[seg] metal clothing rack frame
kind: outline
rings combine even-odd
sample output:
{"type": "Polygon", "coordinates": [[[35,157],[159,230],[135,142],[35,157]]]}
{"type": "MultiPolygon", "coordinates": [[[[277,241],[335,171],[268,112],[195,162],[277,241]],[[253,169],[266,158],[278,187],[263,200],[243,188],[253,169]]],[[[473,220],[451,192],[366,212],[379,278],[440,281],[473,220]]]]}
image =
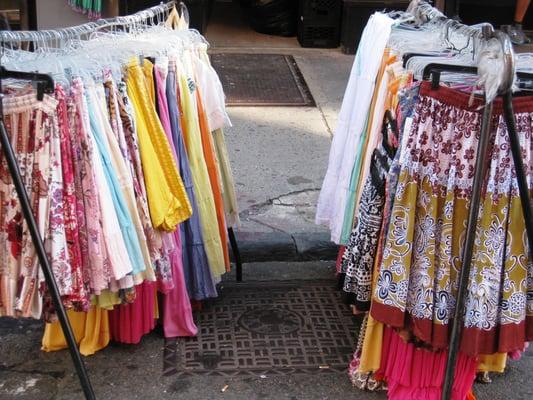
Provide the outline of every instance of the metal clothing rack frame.
{"type": "MultiPolygon", "coordinates": [[[[44,245],[43,239],[40,234],[22,178],[15,154],[13,150],[5,124],[1,96],[0,99],[0,142],[21,206],[37,255],[48,288],[78,376],[86,400],[95,400],[96,397],[83,360],[80,353],[65,309],[62,303],[60,293],[44,245]]],[[[6,43],[16,43],[20,44],[24,42],[33,43],[46,43],[54,40],[59,44],[64,40],[87,36],[104,26],[121,26],[126,28],[163,15],[176,6],[176,1],[171,1],[139,12],[132,15],[101,20],[63,29],[42,31],[0,31],[1,48],[0,63],[6,43]]],[[[239,250],[233,229],[229,226],[228,233],[236,265],[237,282],[242,282],[242,264],[239,250]]],[[[1,80],[5,71],[1,68],[0,77],[0,97],[1,95],[1,80]]]]}
{"type": "Polygon", "coordinates": [[[39,233],[38,226],[34,217],[28,196],[22,180],[17,161],[9,140],[2,113],[0,116],[0,141],[4,155],[7,161],[10,173],[14,183],[24,216],[28,226],[45,279],[48,288],[62,328],[77,373],[86,399],[95,399],[95,395],[88,376],[84,363],[82,359],[65,309],[63,306],[58,288],[45,250],[43,241],[39,233]]]}
{"type": "Polygon", "coordinates": [[[45,30],[29,31],[0,31],[3,44],[8,44],[12,45],[17,44],[20,49],[22,43],[33,43],[37,45],[55,44],[59,48],[64,40],[77,39],[87,38],[93,33],[98,30],[108,27],[120,26],[124,28],[128,28],[147,21],[153,21],[158,17],[164,16],[170,12],[175,6],[186,7],[183,3],[175,0],[171,0],[130,15],[105,18],[71,27],[45,30]]]}
{"type": "MultiPolygon", "coordinates": [[[[486,163],[489,157],[488,150],[490,135],[493,103],[489,102],[485,107],[483,112],[479,143],[477,150],[471,199],[467,224],[465,241],[461,256],[462,262],[461,270],[459,274],[458,291],[449,343],[445,377],[442,390],[442,400],[451,400],[456,365],[464,319],[464,310],[475,241],[483,183],[486,172],[486,163]]],[[[516,72],[513,48],[510,39],[506,34],[499,32],[494,33],[493,27],[486,23],[483,27],[483,37],[487,39],[495,37],[501,42],[504,65],[504,78],[498,92],[503,99],[504,119],[508,130],[512,155],[517,178],[523,214],[525,222],[529,247],[529,257],[533,257],[533,214],[522,157],[512,101],[513,97],[512,88],[516,72]]],[[[410,11],[417,17],[421,19],[445,18],[443,14],[424,1],[414,0],[409,7],[410,11]]],[[[472,34],[468,27],[456,21],[450,27],[472,34]]]]}

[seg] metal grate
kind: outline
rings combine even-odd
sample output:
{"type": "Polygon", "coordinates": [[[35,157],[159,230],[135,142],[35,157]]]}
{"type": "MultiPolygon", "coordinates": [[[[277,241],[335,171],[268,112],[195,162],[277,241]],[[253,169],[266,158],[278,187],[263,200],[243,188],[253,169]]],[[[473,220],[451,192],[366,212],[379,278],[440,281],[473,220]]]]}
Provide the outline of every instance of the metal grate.
{"type": "Polygon", "coordinates": [[[275,374],[282,375],[297,373],[345,373],[353,348],[357,330],[352,316],[341,300],[340,295],[332,281],[296,282],[232,284],[223,288],[220,298],[194,315],[200,330],[196,338],[180,340],[177,372],[179,376],[207,375],[228,376],[275,374]]]}
{"type": "Polygon", "coordinates": [[[290,55],[270,54],[248,54],[226,53],[216,53],[211,55],[212,64],[218,73],[225,91],[227,106],[315,106],[314,100],[294,58],[290,55]]]}

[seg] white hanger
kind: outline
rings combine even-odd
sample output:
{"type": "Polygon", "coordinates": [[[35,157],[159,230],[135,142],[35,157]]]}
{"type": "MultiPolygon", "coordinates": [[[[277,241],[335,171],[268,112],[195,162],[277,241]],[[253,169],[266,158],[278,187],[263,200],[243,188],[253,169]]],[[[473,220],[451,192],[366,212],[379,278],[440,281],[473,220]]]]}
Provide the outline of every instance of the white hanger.
{"type": "MultiPolygon", "coordinates": [[[[140,54],[157,57],[163,55],[171,54],[175,57],[184,57],[188,49],[197,51],[199,46],[205,49],[208,43],[197,31],[190,30],[178,31],[165,28],[163,24],[165,16],[172,8],[168,5],[158,6],[135,15],[99,21],[53,31],[43,31],[27,33],[21,31],[16,40],[25,40],[35,43],[36,51],[32,53],[21,50],[11,50],[9,57],[11,64],[17,64],[16,69],[30,69],[52,74],[64,86],[68,85],[69,78],[64,69],[72,70],[72,76],[81,76],[90,79],[101,80],[103,69],[110,68],[117,77],[121,69],[131,58],[140,54]]],[[[186,9],[182,7],[182,14],[187,13],[186,9]]]]}

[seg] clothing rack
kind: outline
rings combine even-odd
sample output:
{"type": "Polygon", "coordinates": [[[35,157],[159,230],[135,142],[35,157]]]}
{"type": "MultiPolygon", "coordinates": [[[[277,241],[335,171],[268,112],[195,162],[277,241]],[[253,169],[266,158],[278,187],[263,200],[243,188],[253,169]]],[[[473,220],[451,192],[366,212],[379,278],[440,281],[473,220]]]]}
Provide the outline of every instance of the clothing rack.
{"type": "MultiPolygon", "coordinates": [[[[6,44],[16,45],[20,48],[23,43],[30,43],[46,46],[53,43],[58,47],[66,40],[88,38],[92,34],[102,29],[123,27],[121,29],[128,29],[144,23],[147,21],[156,22],[154,21],[163,22],[174,7],[178,7],[181,12],[187,12],[187,6],[181,1],[172,0],[165,3],[143,10],[131,15],[102,19],[95,22],[90,22],[76,26],[53,30],[31,31],[0,31],[0,39],[2,46],[2,51],[6,44]]],[[[233,227],[228,227],[228,236],[234,258],[236,269],[236,282],[242,282],[242,261],[235,233],[233,227]]]]}
{"type": "MultiPolygon", "coordinates": [[[[39,94],[43,88],[48,92],[53,92],[54,88],[53,80],[50,76],[39,74],[8,71],[1,66],[1,58],[7,42],[12,46],[16,43],[20,46],[22,42],[47,44],[53,42],[59,45],[65,40],[86,37],[102,28],[121,26],[125,29],[136,26],[149,20],[153,23],[156,18],[160,22],[164,21],[164,16],[176,6],[176,1],[172,0],[165,4],[161,4],[139,12],[132,15],[99,20],[76,26],[56,30],[36,31],[0,31],[0,142],[21,206],[45,279],[48,288],[77,373],[86,400],[95,400],[96,397],[83,360],[81,356],[65,309],[62,303],[58,287],[44,245],[43,239],[40,234],[22,178],[15,154],[11,145],[8,133],[5,125],[1,94],[1,79],[10,76],[39,83],[39,94]]],[[[236,278],[238,282],[242,282],[242,264],[239,250],[233,229],[229,226],[228,230],[230,243],[236,264],[236,278]]],[[[179,5],[183,9],[184,5],[181,1],[179,5]]]]}
{"type": "MultiPolygon", "coordinates": [[[[458,291],[454,316],[449,342],[448,353],[445,376],[442,392],[442,400],[449,400],[451,396],[463,322],[466,298],[480,205],[482,188],[486,170],[485,166],[489,158],[488,150],[490,135],[490,125],[493,107],[492,101],[485,105],[483,113],[480,136],[476,157],[473,185],[464,245],[461,257],[462,265],[459,276],[458,291]]],[[[521,154],[520,146],[512,102],[513,97],[512,88],[516,72],[513,48],[510,39],[506,34],[499,32],[495,33],[491,25],[487,24],[481,29],[484,39],[497,38],[501,45],[504,65],[503,80],[497,93],[503,98],[504,117],[510,140],[510,145],[517,177],[518,184],[529,245],[529,256],[533,258],[533,214],[527,186],[527,181],[521,154]]],[[[441,12],[425,1],[413,0],[408,8],[416,18],[430,20],[434,18],[447,19],[441,12]]],[[[455,21],[450,20],[447,27],[469,35],[473,34],[473,28],[455,21]]],[[[457,67],[451,67],[452,72],[457,67]]]]}

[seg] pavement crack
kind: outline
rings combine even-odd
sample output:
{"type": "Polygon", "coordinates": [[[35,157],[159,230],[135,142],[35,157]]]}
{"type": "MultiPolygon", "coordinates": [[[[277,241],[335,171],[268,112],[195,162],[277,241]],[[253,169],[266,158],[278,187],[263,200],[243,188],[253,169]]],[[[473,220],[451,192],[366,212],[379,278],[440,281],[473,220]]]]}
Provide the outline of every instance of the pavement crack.
{"type": "Polygon", "coordinates": [[[65,377],[65,371],[46,371],[35,369],[28,369],[20,368],[21,364],[13,366],[0,366],[0,371],[12,372],[20,374],[40,375],[49,376],[55,379],[61,379],[65,377]]]}
{"type": "Polygon", "coordinates": [[[277,200],[281,201],[282,198],[295,195],[319,191],[322,189],[320,188],[308,188],[306,189],[298,190],[283,194],[278,196],[270,199],[266,202],[270,202],[272,205],[274,201],[277,200]]]}
{"type": "Polygon", "coordinates": [[[330,139],[333,139],[334,134],[332,129],[320,104],[317,103],[316,108],[318,109],[322,119],[326,127],[330,139]]]}
{"type": "Polygon", "coordinates": [[[321,190],[321,188],[306,188],[308,189],[297,190],[282,194],[276,197],[271,198],[261,203],[255,204],[241,211],[240,214],[241,217],[245,218],[254,213],[257,213],[261,211],[265,208],[275,205],[275,206],[296,207],[309,205],[309,203],[301,204],[297,204],[283,203],[282,199],[289,196],[299,195],[300,194],[316,192],[321,190]]]}
{"type": "Polygon", "coordinates": [[[258,224],[269,228],[275,231],[282,232],[280,233],[285,233],[289,234],[286,231],[274,226],[259,220],[254,218],[248,218],[249,220],[254,222],[258,224]]]}
{"type": "Polygon", "coordinates": [[[12,371],[17,369],[25,364],[25,361],[24,361],[9,365],[5,364],[0,364],[0,371],[12,371]]]}

